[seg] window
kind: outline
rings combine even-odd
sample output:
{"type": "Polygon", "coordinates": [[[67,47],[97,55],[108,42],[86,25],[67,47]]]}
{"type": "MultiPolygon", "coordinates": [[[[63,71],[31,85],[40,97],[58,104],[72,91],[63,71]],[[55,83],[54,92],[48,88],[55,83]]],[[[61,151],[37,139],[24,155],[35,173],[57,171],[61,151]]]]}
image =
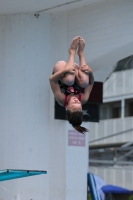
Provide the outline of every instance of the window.
{"type": "Polygon", "coordinates": [[[105,103],[100,106],[100,120],[103,120],[117,118],[121,118],[121,101],[114,101],[116,102],[111,102],[105,103]]]}
{"type": "Polygon", "coordinates": [[[113,108],[112,116],[113,114],[112,118],[120,118],[121,116],[121,107],[117,107],[113,108]]]}
{"type": "Polygon", "coordinates": [[[126,99],[125,102],[125,115],[126,117],[131,116],[133,116],[133,99],[126,99]]]}
{"type": "Polygon", "coordinates": [[[131,56],[130,56],[119,61],[118,62],[114,71],[114,72],[119,71],[130,69],[133,69],[133,55],[131,56]]]}
{"type": "Polygon", "coordinates": [[[129,116],[133,116],[133,102],[130,102],[129,105],[129,116]]]}
{"type": "Polygon", "coordinates": [[[105,104],[101,105],[100,110],[100,119],[103,120],[108,118],[108,106],[106,104],[104,105],[105,104]]]}

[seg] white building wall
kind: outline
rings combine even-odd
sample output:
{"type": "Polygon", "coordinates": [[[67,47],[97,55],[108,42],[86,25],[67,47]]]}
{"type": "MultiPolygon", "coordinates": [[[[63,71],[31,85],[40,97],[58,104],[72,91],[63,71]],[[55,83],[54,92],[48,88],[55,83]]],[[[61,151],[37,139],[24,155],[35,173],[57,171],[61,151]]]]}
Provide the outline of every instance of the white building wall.
{"type": "Polygon", "coordinates": [[[117,98],[117,99],[128,98],[132,95],[133,95],[133,69],[128,70],[120,71],[116,72],[112,73],[112,74],[108,80],[104,83],[103,92],[104,98],[104,102],[108,102],[113,100],[117,98]]]}
{"type": "MultiPolygon", "coordinates": [[[[113,134],[121,132],[127,130],[131,130],[133,127],[133,117],[127,117],[125,118],[120,118],[114,119],[102,120],[98,123],[91,123],[89,124],[90,130],[89,138],[90,142],[95,140],[101,138],[112,135],[113,134]]],[[[133,129],[132,131],[126,132],[122,134],[116,135],[117,136],[107,138],[103,140],[104,139],[91,143],[94,144],[101,144],[114,143],[125,142],[132,141],[133,139],[133,129]]]]}
{"type": "MultiPolygon", "coordinates": [[[[34,17],[34,15],[20,15],[0,16],[0,96],[0,153],[0,169],[23,169],[44,170],[48,170],[49,164],[49,105],[49,91],[50,91],[48,79],[50,69],[48,68],[51,64],[50,49],[50,14],[43,15],[39,18],[34,17]]],[[[49,188],[48,186],[49,174],[45,175],[10,181],[2,182],[1,185],[6,187],[10,191],[18,197],[18,199],[35,199],[42,200],[43,198],[48,199],[49,188]]]]}
{"type": "MultiPolygon", "coordinates": [[[[52,91],[50,93],[50,132],[49,155],[50,159],[49,166],[49,185],[50,187],[49,200],[52,199],[58,200],[59,199],[66,199],[66,133],[67,135],[66,128],[66,121],[62,120],[54,120],[54,97],[52,91]]],[[[66,31],[67,27],[65,27],[66,21],[65,14],[58,14],[51,17],[51,66],[49,66],[50,70],[50,76],[52,73],[52,69],[55,64],[58,60],[65,60],[67,55],[66,48],[66,42],[67,44],[66,37],[66,31]]]]}

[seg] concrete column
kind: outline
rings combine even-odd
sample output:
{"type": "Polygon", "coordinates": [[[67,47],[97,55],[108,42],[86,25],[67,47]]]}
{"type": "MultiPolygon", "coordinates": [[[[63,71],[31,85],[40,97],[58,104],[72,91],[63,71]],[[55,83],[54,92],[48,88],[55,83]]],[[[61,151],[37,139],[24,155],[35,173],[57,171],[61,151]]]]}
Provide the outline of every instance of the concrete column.
{"type": "MultiPolygon", "coordinates": [[[[66,151],[64,157],[66,158],[65,163],[65,186],[66,196],[65,200],[86,200],[87,198],[87,182],[88,162],[88,133],[87,133],[84,135],[79,133],[78,135],[76,132],[68,122],[67,121],[66,134],[66,151]]],[[[82,125],[83,126],[87,128],[88,128],[88,123],[83,122],[82,125]]],[[[63,199],[59,198],[57,199],[61,199],[62,200],[63,199]]]]}
{"type": "Polygon", "coordinates": [[[124,118],[125,116],[125,99],[122,99],[121,102],[121,118],[124,118]]]}

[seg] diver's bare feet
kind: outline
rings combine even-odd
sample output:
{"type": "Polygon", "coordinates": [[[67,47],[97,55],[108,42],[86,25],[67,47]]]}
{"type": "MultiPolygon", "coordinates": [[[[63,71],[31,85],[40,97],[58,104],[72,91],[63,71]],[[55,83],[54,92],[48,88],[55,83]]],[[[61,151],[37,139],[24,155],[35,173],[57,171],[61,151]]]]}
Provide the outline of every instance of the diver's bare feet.
{"type": "Polygon", "coordinates": [[[77,53],[79,56],[83,54],[84,49],[85,45],[85,42],[83,38],[81,36],[79,40],[78,52],[77,53]]]}
{"type": "Polygon", "coordinates": [[[72,54],[76,54],[77,49],[79,42],[79,38],[81,37],[77,36],[72,40],[72,42],[69,49],[69,53],[72,54]]]}

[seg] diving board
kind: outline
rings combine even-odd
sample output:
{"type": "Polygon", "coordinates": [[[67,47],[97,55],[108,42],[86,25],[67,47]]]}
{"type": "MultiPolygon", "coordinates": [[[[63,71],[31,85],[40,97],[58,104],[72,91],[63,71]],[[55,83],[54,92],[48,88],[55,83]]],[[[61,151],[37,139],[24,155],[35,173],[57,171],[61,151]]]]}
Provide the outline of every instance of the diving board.
{"type": "Polygon", "coordinates": [[[36,175],[47,174],[47,171],[33,170],[22,170],[18,169],[20,170],[12,169],[7,169],[5,170],[0,170],[0,181],[4,181],[14,179],[26,177],[32,176],[36,175]]]}

